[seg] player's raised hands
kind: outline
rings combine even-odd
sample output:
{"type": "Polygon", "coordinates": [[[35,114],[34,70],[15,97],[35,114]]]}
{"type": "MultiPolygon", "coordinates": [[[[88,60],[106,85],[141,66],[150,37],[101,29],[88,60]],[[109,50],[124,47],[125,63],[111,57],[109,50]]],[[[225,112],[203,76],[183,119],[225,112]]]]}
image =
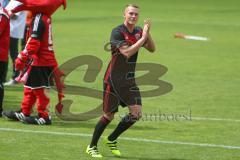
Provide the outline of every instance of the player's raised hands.
{"type": "Polygon", "coordinates": [[[150,19],[146,19],[145,21],[144,19],[144,24],[142,36],[144,39],[147,39],[149,34],[150,26],[151,28],[151,23],[150,19]]]}
{"type": "Polygon", "coordinates": [[[145,24],[143,28],[142,37],[142,38],[146,40],[148,36],[149,28],[149,26],[145,24]]]}
{"type": "Polygon", "coordinates": [[[147,25],[150,31],[151,25],[151,20],[148,18],[144,20],[144,25],[147,25]]]}

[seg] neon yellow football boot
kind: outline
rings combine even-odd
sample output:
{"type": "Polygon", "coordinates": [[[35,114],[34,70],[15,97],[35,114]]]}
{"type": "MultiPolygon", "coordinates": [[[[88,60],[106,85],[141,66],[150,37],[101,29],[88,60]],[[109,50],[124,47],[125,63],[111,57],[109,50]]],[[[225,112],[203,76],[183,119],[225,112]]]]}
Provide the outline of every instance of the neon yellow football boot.
{"type": "Polygon", "coordinates": [[[104,140],[105,144],[109,147],[113,155],[117,156],[121,156],[121,154],[117,147],[117,141],[116,140],[112,141],[108,140],[108,138],[104,138],[104,140]]]}
{"type": "Polygon", "coordinates": [[[90,155],[91,157],[96,158],[102,158],[103,157],[99,152],[96,146],[90,147],[90,146],[89,144],[86,150],[86,153],[90,155]]]}

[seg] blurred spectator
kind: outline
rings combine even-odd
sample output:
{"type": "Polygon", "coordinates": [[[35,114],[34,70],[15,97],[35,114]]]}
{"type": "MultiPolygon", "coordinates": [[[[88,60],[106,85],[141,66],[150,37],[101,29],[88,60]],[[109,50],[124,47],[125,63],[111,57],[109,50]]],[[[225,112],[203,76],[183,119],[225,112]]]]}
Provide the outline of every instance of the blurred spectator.
{"type": "Polygon", "coordinates": [[[2,3],[2,7],[5,8],[9,2],[9,0],[3,0],[2,3]]]}
{"type": "MultiPolygon", "coordinates": [[[[24,10],[23,12],[19,12],[15,14],[11,15],[10,20],[10,46],[9,51],[10,49],[10,54],[12,61],[12,67],[13,72],[10,80],[3,85],[13,85],[17,83],[15,80],[16,76],[17,78],[19,74],[19,71],[16,71],[14,65],[15,67],[15,59],[17,58],[18,54],[19,40],[22,40],[24,35],[25,26],[26,20],[26,13],[24,10]]],[[[7,10],[9,10],[12,8],[11,3],[9,3],[6,7],[7,10]]],[[[22,50],[24,47],[25,46],[22,46],[22,50]]]]}
{"type": "Polygon", "coordinates": [[[9,43],[10,31],[9,17],[6,10],[5,9],[1,7],[2,0],[0,0],[0,117],[2,117],[3,106],[2,106],[4,95],[4,88],[3,84],[4,76],[6,71],[8,58],[9,47],[9,43]]]}

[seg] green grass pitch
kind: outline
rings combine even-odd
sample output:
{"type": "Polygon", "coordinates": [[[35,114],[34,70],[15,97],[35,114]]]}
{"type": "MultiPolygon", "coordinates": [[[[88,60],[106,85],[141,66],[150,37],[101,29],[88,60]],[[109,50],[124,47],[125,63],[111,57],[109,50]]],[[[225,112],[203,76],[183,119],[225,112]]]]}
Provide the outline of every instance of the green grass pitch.
{"type": "MultiPolygon", "coordinates": [[[[193,160],[240,160],[240,154],[240,98],[240,79],[239,68],[240,50],[239,46],[240,36],[240,0],[234,0],[150,0],[116,1],[106,0],[68,0],[68,7],[66,11],[59,9],[53,17],[53,28],[54,46],[59,64],[63,64],[72,58],[85,55],[92,55],[102,60],[103,66],[95,81],[90,83],[83,80],[87,67],[82,66],[73,71],[65,80],[66,85],[83,86],[101,91],[104,73],[111,55],[103,49],[104,45],[109,42],[111,29],[123,22],[122,12],[125,5],[129,3],[137,3],[141,9],[139,23],[142,27],[144,18],[152,18],[152,36],[156,43],[157,49],[156,53],[150,55],[145,49],[141,49],[138,59],[138,63],[157,63],[167,67],[168,71],[158,79],[173,84],[173,90],[167,94],[155,97],[143,98],[143,111],[145,118],[123,134],[119,140],[119,147],[124,157],[118,158],[113,157],[101,139],[99,143],[99,149],[106,160],[193,160]],[[210,41],[199,41],[175,39],[173,34],[181,32],[191,35],[209,37],[210,41]],[[172,115],[182,115],[186,117],[177,121],[171,119],[172,115]],[[169,116],[171,120],[161,119],[161,113],[169,116]],[[149,115],[157,114],[157,121],[149,115]]],[[[37,159],[46,160],[85,160],[90,159],[85,150],[90,141],[91,135],[98,118],[87,121],[63,121],[54,114],[54,106],[57,101],[56,92],[51,91],[51,110],[54,123],[50,126],[32,126],[0,118],[0,160],[33,160],[37,159]]],[[[92,109],[101,103],[102,100],[81,95],[74,95],[66,94],[65,99],[73,99],[73,104],[70,109],[71,113],[78,114],[92,109]]],[[[22,97],[22,84],[12,87],[5,87],[4,110],[19,108],[22,97]]],[[[112,131],[119,120],[121,115],[126,113],[127,109],[121,109],[115,120],[109,125],[104,133],[105,137],[112,131]]],[[[153,86],[142,86],[141,89],[153,89],[153,86]]]]}

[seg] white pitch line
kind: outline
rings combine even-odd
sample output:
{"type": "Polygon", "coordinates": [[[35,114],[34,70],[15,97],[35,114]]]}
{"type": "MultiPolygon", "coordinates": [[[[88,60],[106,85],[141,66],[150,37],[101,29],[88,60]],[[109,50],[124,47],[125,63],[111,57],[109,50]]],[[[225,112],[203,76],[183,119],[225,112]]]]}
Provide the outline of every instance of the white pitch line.
{"type": "Polygon", "coordinates": [[[217,118],[213,118],[199,117],[192,117],[193,120],[200,120],[213,121],[222,121],[235,122],[240,122],[240,120],[238,119],[227,119],[217,118]]]}
{"type": "MultiPolygon", "coordinates": [[[[188,118],[190,118],[190,119],[187,119],[187,120],[190,120],[191,119],[191,120],[199,120],[199,121],[226,121],[226,122],[240,122],[240,119],[224,119],[224,118],[211,118],[211,117],[191,117],[192,118],[188,117],[188,118]]],[[[161,118],[161,116],[151,116],[152,119],[157,118],[160,119],[161,118]]],[[[162,121],[167,121],[167,120],[162,120],[162,121]]],[[[186,119],[182,119],[182,120],[186,120],[186,119]]],[[[181,121],[181,119],[178,120],[181,121]]],[[[170,121],[172,121],[171,119],[170,121]]],[[[149,117],[149,116],[148,116],[149,117]]]]}
{"type": "MultiPolygon", "coordinates": [[[[228,122],[232,122],[239,123],[240,121],[240,119],[229,119],[219,118],[203,117],[192,117],[191,116],[191,120],[202,121],[219,121],[228,122]]],[[[149,117],[153,120],[144,120],[144,122],[152,121],[155,122],[155,119],[159,119],[162,117],[158,116],[151,116],[146,117],[149,118],[149,117]]],[[[80,122],[78,120],[74,121],[66,121],[62,120],[58,121],[55,120],[55,122],[68,123],[76,123],[80,122]]],[[[190,119],[179,119],[179,121],[183,120],[185,121],[189,121],[190,119]]],[[[169,121],[167,120],[160,120],[157,122],[164,121],[169,121]]],[[[121,115],[122,118],[125,115],[121,115]]],[[[175,121],[173,120],[168,120],[171,121],[175,121]]]]}
{"type": "MultiPolygon", "coordinates": [[[[166,144],[186,145],[192,146],[203,147],[221,148],[228,149],[235,149],[240,150],[240,146],[231,146],[219,144],[215,144],[201,143],[188,142],[172,141],[157,140],[151,139],[139,138],[121,137],[119,139],[130,141],[143,142],[151,143],[166,144]]],[[[30,133],[47,134],[55,135],[72,136],[89,137],[93,136],[90,134],[77,133],[61,132],[57,132],[41,131],[25,130],[21,129],[7,128],[0,128],[0,131],[15,132],[30,133]]]]}

